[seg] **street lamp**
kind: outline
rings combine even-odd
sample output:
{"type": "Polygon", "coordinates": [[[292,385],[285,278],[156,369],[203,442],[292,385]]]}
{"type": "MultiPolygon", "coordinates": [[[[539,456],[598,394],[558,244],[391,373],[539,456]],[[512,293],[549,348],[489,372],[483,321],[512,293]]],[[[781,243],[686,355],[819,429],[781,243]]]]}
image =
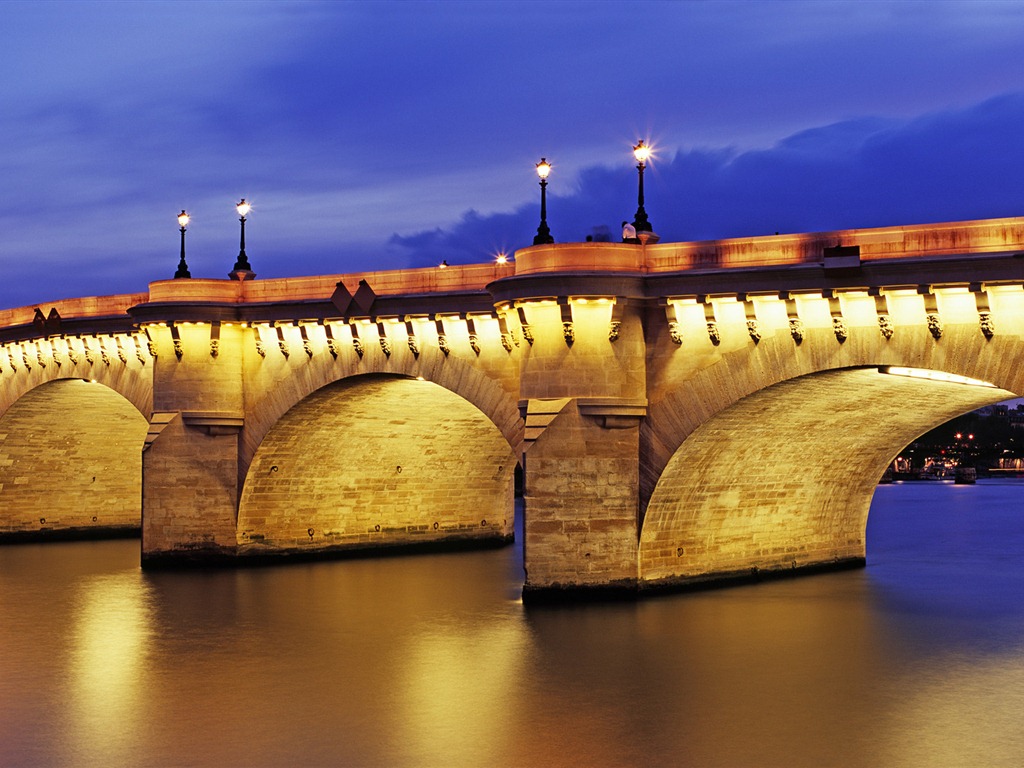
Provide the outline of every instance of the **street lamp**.
{"type": "Polygon", "coordinates": [[[644,171],[645,165],[651,153],[651,148],[641,140],[633,148],[633,154],[638,163],[637,167],[638,171],[638,208],[633,225],[638,234],[641,232],[652,232],[652,227],[648,220],[647,214],[644,208],[644,171]]]}
{"type": "Polygon", "coordinates": [[[185,258],[185,233],[191,217],[183,209],[177,218],[180,227],[181,243],[180,258],[177,270],[174,275],[174,279],[191,277],[185,258]]]}
{"type": "Polygon", "coordinates": [[[536,164],[536,172],[540,179],[541,201],[540,224],[538,228],[537,233],[533,241],[534,245],[555,243],[546,221],[546,194],[547,178],[551,169],[551,165],[543,157],[540,162],[536,164]]]}
{"type": "Polygon", "coordinates": [[[232,279],[239,280],[253,279],[256,275],[252,270],[245,252],[245,228],[246,216],[251,210],[251,206],[243,197],[240,202],[236,204],[236,209],[239,214],[241,227],[240,234],[240,249],[238,257],[232,271],[228,274],[232,279]]]}

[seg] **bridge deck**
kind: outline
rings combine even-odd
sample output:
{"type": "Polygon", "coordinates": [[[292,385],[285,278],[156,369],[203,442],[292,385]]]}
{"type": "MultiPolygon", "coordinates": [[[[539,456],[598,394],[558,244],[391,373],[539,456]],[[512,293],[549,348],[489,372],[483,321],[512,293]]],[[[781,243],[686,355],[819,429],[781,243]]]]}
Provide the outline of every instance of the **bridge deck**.
{"type": "MultiPolygon", "coordinates": [[[[487,284],[504,277],[571,272],[604,272],[661,274],[821,264],[823,249],[838,246],[858,246],[862,263],[892,260],[1006,253],[1024,249],[1024,217],[961,222],[762,236],[697,242],[649,244],[645,246],[617,243],[570,243],[536,246],[518,251],[513,262],[503,265],[491,263],[353,273],[237,281],[226,279],[159,280],[150,284],[148,292],[63,299],[45,304],[47,311],[53,307],[64,320],[104,317],[125,317],[130,307],[150,302],[251,304],[327,300],[341,281],[353,294],[364,279],[378,296],[486,291],[487,284]]],[[[40,304],[0,310],[0,329],[30,325],[40,304]]]]}

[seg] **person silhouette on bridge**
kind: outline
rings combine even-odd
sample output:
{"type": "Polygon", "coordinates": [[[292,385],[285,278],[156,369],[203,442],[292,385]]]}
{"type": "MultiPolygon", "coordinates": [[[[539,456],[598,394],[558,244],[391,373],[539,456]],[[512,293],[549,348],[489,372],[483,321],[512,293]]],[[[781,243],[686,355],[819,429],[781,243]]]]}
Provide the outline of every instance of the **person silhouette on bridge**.
{"type": "Polygon", "coordinates": [[[622,221],[622,242],[633,243],[639,242],[637,238],[636,231],[633,225],[626,221],[622,221]]]}

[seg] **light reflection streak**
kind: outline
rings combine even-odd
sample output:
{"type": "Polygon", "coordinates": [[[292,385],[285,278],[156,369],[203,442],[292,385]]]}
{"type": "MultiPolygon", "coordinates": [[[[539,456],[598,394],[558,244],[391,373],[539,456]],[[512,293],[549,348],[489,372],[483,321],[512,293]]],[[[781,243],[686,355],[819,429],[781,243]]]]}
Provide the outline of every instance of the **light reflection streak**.
{"type": "Polygon", "coordinates": [[[80,745],[74,761],[92,764],[127,765],[132,762],[134,734],[143,728],[145,716],[143,701],[152,694],[146,689],[143,678],[154,619],[149,588],[139,572],[131,571],[99,577],[82,583],[75,598],[73,626],[74,651],[71,656],[69,689],[72,699],[70,728],[74,735],[69,741],[80,745]]]}
{"type": "Polygon", "coordinates": [[[407,683],[402,702],[407,708],[401,720],[406,726],[406,743],[411,755],[430,756],[441,765],[447,756],[460,755],[465,764],[482,765],[496,764],[509,747],[506,741],[514,736],[509,724],[516,719],[509,707],[514,698],[508,695],[521,684],[529,643],[528,631],[519,621],[502,621],[488,626],[476,626],[471,633],[464,627],[442,625],[411,640],[402,676],[407,683]]]}

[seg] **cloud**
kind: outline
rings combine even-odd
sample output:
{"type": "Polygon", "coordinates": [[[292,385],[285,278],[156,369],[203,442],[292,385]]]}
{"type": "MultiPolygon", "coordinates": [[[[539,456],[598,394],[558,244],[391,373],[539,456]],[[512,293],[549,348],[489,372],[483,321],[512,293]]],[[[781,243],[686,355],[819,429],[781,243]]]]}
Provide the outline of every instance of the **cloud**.
{"type": "Polygon", "coordinates": [[[641,136],[660,140],[661,152],[647,175],[649,214],[666,240],[875,223],[982,215],[1017,209],[1007,171],[985,170],[1002,154],[1002,166],[1019,156],[1006,120],[1020,122],[1012,101],[965,106],[1018,86],[1024,73],[1018,42],[1024,30],[1024,5],[1003,3],[519,2],[376,2],[118,3],[9,3],[1,36],[0,122],[0,306],[15,306],[49,296],[137,291],[173,272],[177,259],[177,211],[189,209],[188,258],[193,275],[223,277],[237,254],[238,222],[231,205],[243,196],[258,205],[247,228],[247,250],[260,277],[482,260],[531,243],[538,224],[538,188],[531,167],[543,154],[555,164],[549,189],[549,221],[557,241],[581,240],[598,225],[614,230],[635,211],[636,171],[627,161],[630,142],[641,136]]]}
{"type": "MultiPolygon", "coordinates": [[[[1024,165],[1024,142],[1019,142],[1018,126],[1024,123],[1024,94],[1007,94],[964,109],[946,111],[908,120],[869,118],[841,122],[795,133],[767,149],[751,151],[707,148],[680,150],[653,162],[645,175],[646,209],[663,241],[698,240],[771,234],[963,220],[1024,215],[1024,188],[1018,176],[1024,165]]],[[[619,167],[593,166],[581,170],[574,191],[550,196],[548,221],[558,241],[580,241],[601,224],[616,232],[620,221],[636,212],[636,170],[624,165],[619,167]]],[[[429,264],[446,258],[450,264],[476,260],[490,248],[495,233],[520,247],[531,244],[540,206],[529,203],[509,213],[482,216],[471,211],[451,226],[391,238],[391,244],[407,250],[412,260],[429,264]]],[[[551,178],[551,188],[557,190],[559,180],[551,178]]]]}

